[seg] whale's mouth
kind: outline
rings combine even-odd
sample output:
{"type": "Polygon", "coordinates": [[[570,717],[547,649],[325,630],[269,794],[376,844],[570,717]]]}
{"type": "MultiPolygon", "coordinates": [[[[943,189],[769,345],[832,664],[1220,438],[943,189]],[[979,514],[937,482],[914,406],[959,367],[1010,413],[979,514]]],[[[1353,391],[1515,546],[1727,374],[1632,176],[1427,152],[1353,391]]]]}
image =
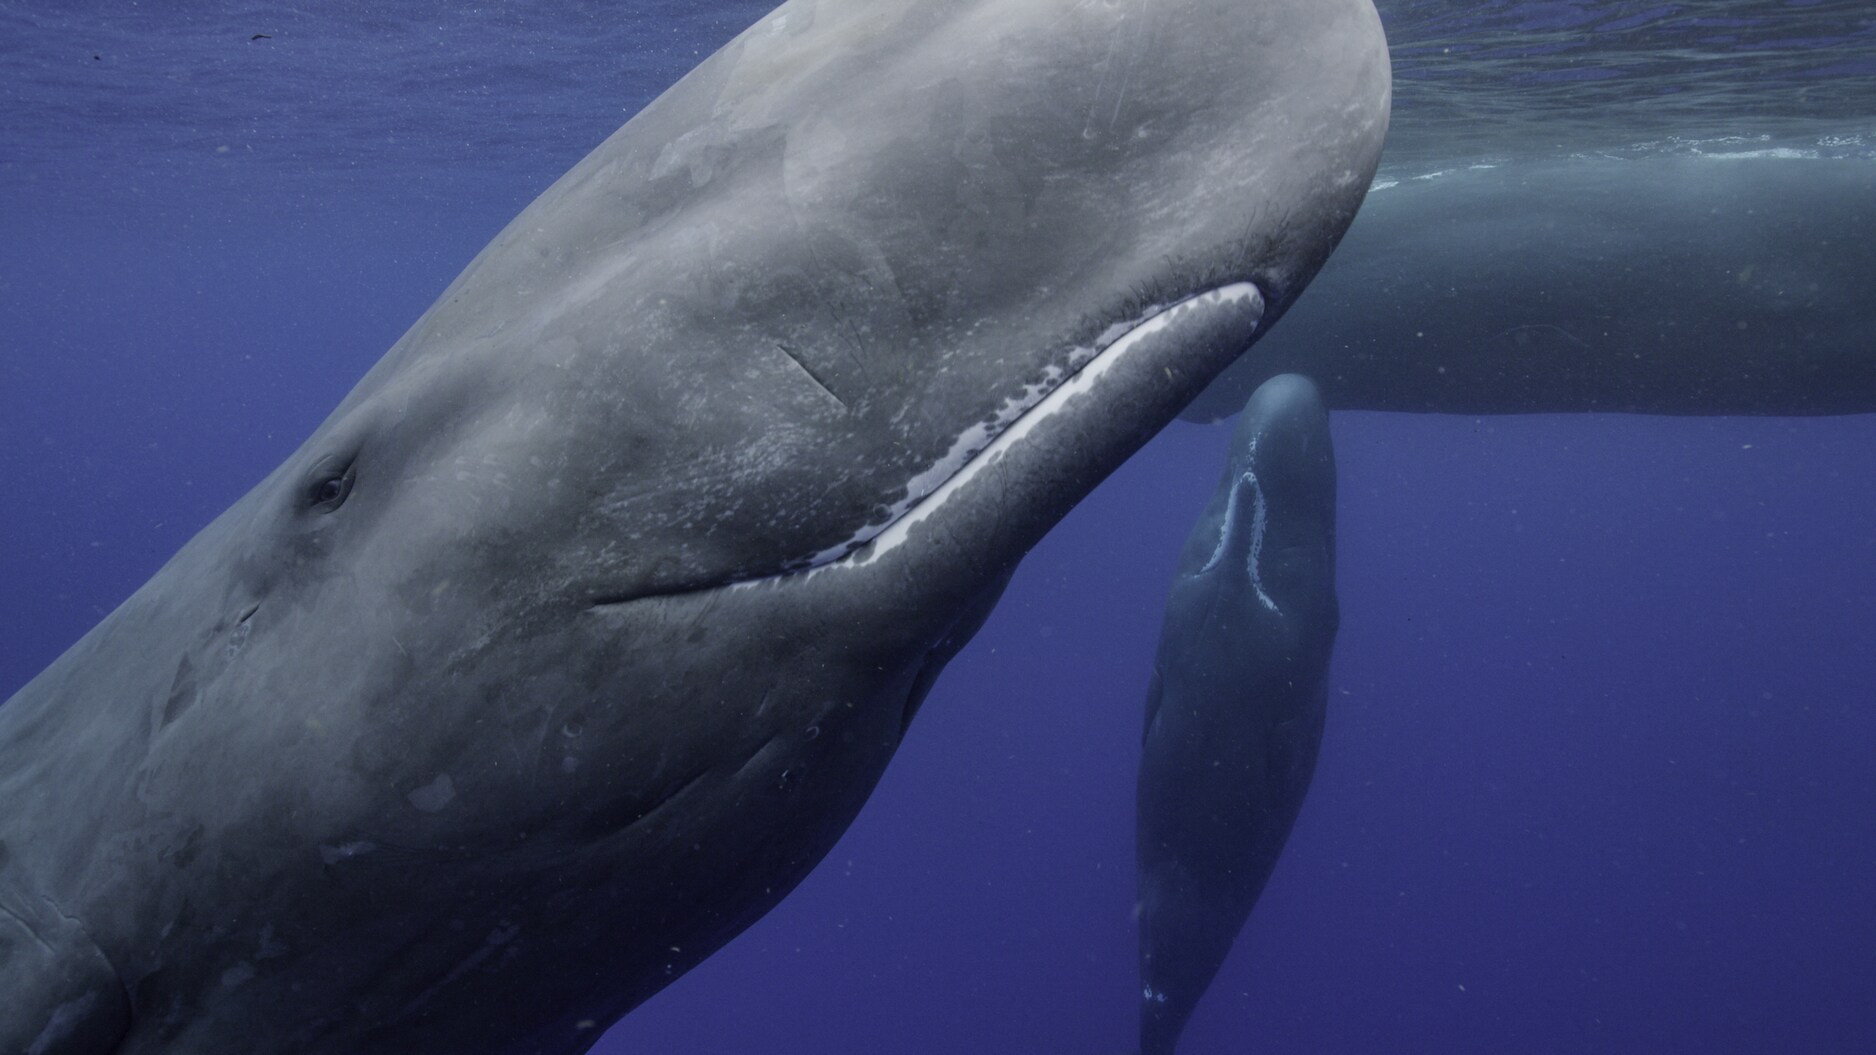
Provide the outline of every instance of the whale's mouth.
{"type": "Polygon", "coordinates": [[[663,598],[805,578],[836,569],[865,567],[904,544],[914,527],[936,514],[986,468],[1019,449],[1041,424],[1063,414],[1078,398],[1094,390],[1106,376],[1169,328],[1188,309],[1239,307],[1262,314],[1265,299],[1256,285],[1244,280],[1151,308],[1128,320],[1110,325],[1094,340],[1070,353],[1066,366],[1050,366],[1041,381],[1026,385],[1022,393],[1010,398],[988,418],[964,429],[944,455],[906,482],[903,496],[889,506],[884,515],[866,525],[847,539],[774,572],[684,586],[595,595],[590,607],[601,608],[654,598],[663,598]]]}
{"type": "Polygon", "coordinates": [[[1262,303],[1262,296],[1254,284],[1243,281],[1154,308],[1127,322],[1110,326],[1090,347],[1077,350],[1068,369],[1007,402],[990,424],[978,424],[960,436],[948,454],[907,484],[907,497],[895,506],[892,515],[783,575],[811,571],[838,563],[864,566],[903,544],[912,527],[932,515],[985,468],[1018,447],[1040,424],[1058,415],[1078,397],[1095,388],[1101,378],[1168,325],[1183,307],[1233,302],[1262,303]]]}

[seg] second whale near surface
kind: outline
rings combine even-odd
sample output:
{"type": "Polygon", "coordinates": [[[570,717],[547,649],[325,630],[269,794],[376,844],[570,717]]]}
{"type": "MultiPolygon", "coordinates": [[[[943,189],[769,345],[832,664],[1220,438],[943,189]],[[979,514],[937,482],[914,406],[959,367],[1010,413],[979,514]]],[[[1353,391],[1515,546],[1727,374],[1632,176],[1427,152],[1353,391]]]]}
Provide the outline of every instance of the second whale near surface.
{"type": "Polygon", "coordinates": [[[1381,179],[1335,257],[1297,306],[1296,319],[1210,386],[1182,416],[1206,422],[1235,415],[1263,379],[1290,370],[1313,378],[1333,408],[1460,413],[1630,412],[1668,414],[1831,414],[1876,412],[1876,240],[1876,160],[1793,156],[1776,151],[1717,156],[1694,153],[1510,159],[1488,164],[1450,163],[1419,175],[1381,179]]]}
{"type": "Polygon", "coordinates": [[[497,237],[289,460],[204,530],[118,609],[0,708],[0,1048],[54,1055],[204,1055],[241,1049],[312,1053],[574,1052],[761,915],[825,853],[865,800],[938,671],[972,633],[1025,550],[1282,313],[1327,256],[1369,187],[1387,122],[1389,80],[1380,23],[1367,0],[1180,0],[1169,2],[794,0],[713,56],[562,178],[497,237]]]}

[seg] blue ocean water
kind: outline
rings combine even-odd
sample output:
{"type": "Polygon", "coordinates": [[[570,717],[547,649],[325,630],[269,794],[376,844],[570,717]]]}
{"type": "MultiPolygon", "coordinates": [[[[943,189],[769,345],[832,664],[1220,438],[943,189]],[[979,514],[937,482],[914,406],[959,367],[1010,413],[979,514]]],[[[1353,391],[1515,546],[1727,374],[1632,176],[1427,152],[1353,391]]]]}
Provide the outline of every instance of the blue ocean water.
{"type": "MultiPolygon", "coordinates": [[[[1876,676],[1876,418],[1446,417],[1339,413],[1341,631],[1319,776],[1282,864],[1185,1042],[1187,1052],[1849,1052],[1876,1049],[1876,718],[1870,707],[1876,676]]],[[[325,5],[0,4],[0,479],[0,696],[37,673],[301,440],[494,232],[605,134],[769,5],[736,3],[325,5]]],[[[598,1050],[611,1053],[1124,1052],[1132,1044],[1135,998],[1131,801],[1142,697],[1173,555],[1215,481],[1228,429],[1176,424],[1093,495],[1029,558],[991,622],[942,678],[879,791],[842,843],[795,895],[735,943],[616,1027],[598,1050]]],[[[1400,79],[1390,165],[1505,154],[1754,147],[1866,157],[1876,128],[1876,21],[1866,3],[1384,3],[1400,79]]]]}

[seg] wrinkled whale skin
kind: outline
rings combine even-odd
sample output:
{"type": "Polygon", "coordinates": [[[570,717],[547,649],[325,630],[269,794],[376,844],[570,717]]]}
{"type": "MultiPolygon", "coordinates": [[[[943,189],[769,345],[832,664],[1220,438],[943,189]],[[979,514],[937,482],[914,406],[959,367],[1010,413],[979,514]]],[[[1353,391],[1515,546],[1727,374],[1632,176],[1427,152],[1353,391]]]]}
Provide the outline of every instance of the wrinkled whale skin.
{"type": "Polygon", "coordinates": [[[1367,0],[794,0],[713,56],[589,155],[502,231],[289,460],[189,543],[132,596],[0,709],[0,1051],[55,1055],[204,1055],[256,1051],[342,1055],[574,1052],[768,910],[825,854],[865,800],[938,670],[976,629],[1024,551],[1284,312],[1333,247],[1369,187],[1387,122],[1389,72],[1378,19],[1367,0]]]}

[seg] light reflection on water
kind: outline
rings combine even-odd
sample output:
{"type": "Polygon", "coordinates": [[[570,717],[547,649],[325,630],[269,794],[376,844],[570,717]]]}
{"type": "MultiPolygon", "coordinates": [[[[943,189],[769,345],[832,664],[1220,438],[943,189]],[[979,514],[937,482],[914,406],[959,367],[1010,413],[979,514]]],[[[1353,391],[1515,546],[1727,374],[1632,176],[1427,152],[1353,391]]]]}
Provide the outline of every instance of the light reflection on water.
{"type": "Polygon", "coordinates": [[[1665,152],[1707,152],[1700,142],[1735,136],[1739,142],[1831,151],[1826,156],[1856,155],[1876,130],[1876,9],[1864,0],[1702,0],[1698,3],[1624,2],[1380,0],[1396,76],[1396,115],[1389,146],[1391,159],[1650,148],[1665,152]]]}
{"type": "MultiPolygon", "coordinates": [[[[105,193],[162,194],[164,186],[293,185],[316,191],[425,184],[437,195],[474,194],[484,187],[543,186],[681,75],[771,6],[769,0],[641,0],[632,4],[452,5],[430,0],[340,13],[223,2],[148,8],[93,4],[0,6],[0,188],[107,179],[105,193]]],[[[1866,0],[1595,0],[1380,0],[1395,59],[1396,107],[1389,162],[1624,149],[1685,150],[1687,142],[1737,136],[1762,145],[1857,153],[1876,136],[1876,12],[1866,0]]]]}

